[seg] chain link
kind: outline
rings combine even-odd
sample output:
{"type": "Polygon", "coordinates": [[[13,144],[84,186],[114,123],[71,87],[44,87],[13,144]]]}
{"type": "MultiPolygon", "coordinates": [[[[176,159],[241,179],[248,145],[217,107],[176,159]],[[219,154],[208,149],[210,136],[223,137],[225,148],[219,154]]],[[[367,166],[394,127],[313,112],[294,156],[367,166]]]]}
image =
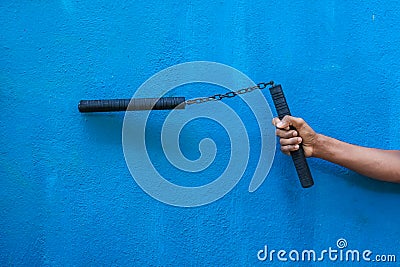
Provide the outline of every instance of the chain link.
{"type": "Polygon", "coordinates": [[[273,86],[275,82],[271,81],[267,83],[259,83],[256,85],[251,87],[245,88],[235,91],[231,91],[224,94],[217,94],[212,96],[206,97],[202,97],[189,100],[186,100],[186,104],[189,105],[195,104],[199,104],[212,101],[219,101],[223,99],[224,98],[232,98],[240,94],[243,94],[251,92],[257,89],[261,89],[260,90],[264,89],[269,85],[273,86]]]}

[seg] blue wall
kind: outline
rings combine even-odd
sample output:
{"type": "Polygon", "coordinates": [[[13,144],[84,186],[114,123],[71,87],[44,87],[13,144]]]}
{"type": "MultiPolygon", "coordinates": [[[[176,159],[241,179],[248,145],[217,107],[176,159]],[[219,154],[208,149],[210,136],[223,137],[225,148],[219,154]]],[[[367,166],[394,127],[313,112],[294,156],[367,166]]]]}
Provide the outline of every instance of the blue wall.
{"type": "MultiPolygon", "coordinates": [[[[306,190],[300,188],[290,159],[278,152],[268,178],[256,193],[248,193],[247,188],[256,163],[251,164],[245,175],[232,191],[219,201],[197,208],[177,208],[158,202],[143,192],[131,177],[123,156],[121,141],[123,114],[83,115],[78,113],[76,106],[80,99],[130,97],[145,80],[160,70],[178,63],[197,60],[215,61],[229,65],[245,73],[255,81],[275,80],[283,85],[294,114],[303,117],[318,131],[352,143],[387,149],[400,149],[400,47],[400,6],[397,1],[258,1],[128,1],[61,1],[1,1],[0,6],[0,187],[0,264],[27,265],[191,265],[253,265],[259,263],[256,252],[266,246],[277,249],[322,249],[334,245],[339,238],[344,237],[352,248],[369,249],[375,252],[396,254],[400,245],[400,186],[374,181],[332,164],[313,159],[309,161],[317,183],[313,188],[306,190]]],[[[223,131],[217,127],[210,134],[224,136],[223,131]]],[[[221,169],[217,162],[210,174],[218,174],[221,169]]],[[[187,96],[201,96],[193,88],[187,96]]],[[[203,134],[194,132],[195,140],[203,134]]]]}

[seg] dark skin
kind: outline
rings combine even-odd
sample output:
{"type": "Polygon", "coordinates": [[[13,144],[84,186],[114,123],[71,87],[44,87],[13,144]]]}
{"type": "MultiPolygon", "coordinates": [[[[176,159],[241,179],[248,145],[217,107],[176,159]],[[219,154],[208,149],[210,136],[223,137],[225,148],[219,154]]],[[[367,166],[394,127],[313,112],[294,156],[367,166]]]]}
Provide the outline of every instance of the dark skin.
{"type": "Polygon", "coordinates": [[[272,122],[276,128],[276,135],[280,137],[281,151],[287,155],[290,155],[290,151],[294,151],[299,149],[299,144],[302,143],[306,157],[314,157],[323,159],[345,167],[361,174],[378,180],[396,183],[400,183],[400,150],[383,150],[358,146],[343,142],[338,140],[315,132],[303,119],[290,116],[286,116],[281,120],[275,117],[272,122]],[[298,130],[290,130],[289,126],[293,126],[298,130]]]}

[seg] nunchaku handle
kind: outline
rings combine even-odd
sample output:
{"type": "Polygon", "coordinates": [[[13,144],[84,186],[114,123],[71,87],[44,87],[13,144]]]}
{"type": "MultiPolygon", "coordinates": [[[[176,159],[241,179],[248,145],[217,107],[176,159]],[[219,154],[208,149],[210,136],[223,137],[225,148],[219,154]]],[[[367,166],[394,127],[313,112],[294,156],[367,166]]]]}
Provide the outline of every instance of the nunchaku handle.
{"type": "MultiPolygon", "coordinates": [[[[307,188],[313,186],[314,182],[307,162],[302,144],[300,144],[298,150],[290,152],[293,161],[301,184],[303,188],[307,188]]],[[[281,85],[275,85],[269,89],[278,115],[279,119],[283,119],[283,117],[287,115],[291,115],[287,102],[282,89],[281,85]]],[[[296,130],[295,127],[291,126],[291,130],[292,129],[296,130]]]]}
{"type": "Polygon", "coordinates": [[[79,111],[84,113],[91,112],[103,112],[126,111],[151,110],[168,110],[176,108],[179,109],[185,109],[185,97],[163,97],[161,98],[144,98],[122,99],[98,100],[81,100],[78,105],[79,111]]]}

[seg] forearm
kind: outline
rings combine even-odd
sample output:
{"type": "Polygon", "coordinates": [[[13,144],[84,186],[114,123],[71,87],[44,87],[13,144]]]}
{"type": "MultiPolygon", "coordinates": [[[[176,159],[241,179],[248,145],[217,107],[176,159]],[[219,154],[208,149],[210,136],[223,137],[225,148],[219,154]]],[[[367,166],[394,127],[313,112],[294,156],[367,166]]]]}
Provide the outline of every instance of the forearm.
{"type": "Polygon", "coordinates": [[[400,183],[400,151],[393,151],[362,147],[346,143],[320,134],[318,134],[313,154],[313,156],[335,163],[357,172],[366,176],[380,180],[400,183]]]}

